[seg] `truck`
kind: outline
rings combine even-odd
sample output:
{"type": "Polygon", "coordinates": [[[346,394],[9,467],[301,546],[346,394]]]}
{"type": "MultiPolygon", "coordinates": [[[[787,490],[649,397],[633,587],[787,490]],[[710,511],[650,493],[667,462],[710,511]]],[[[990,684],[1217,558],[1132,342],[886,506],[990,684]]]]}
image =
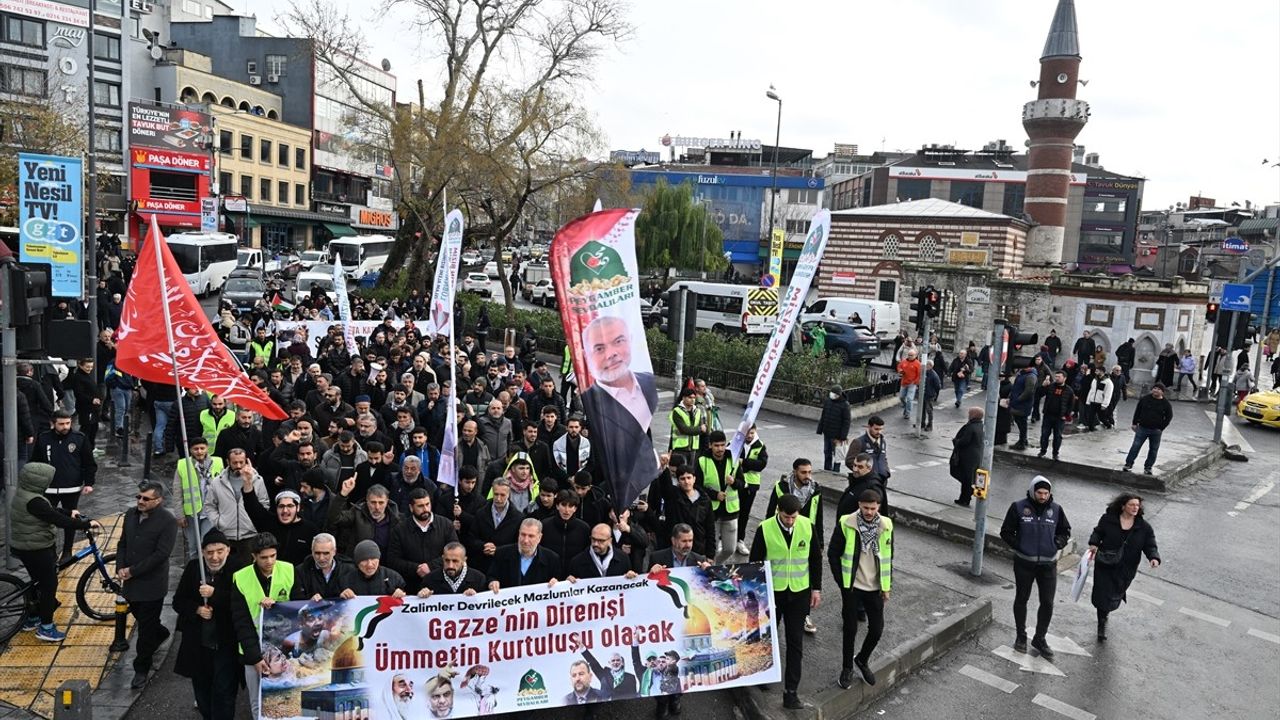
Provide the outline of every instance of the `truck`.
{"type": "Polygon", "coordinates": [[[532,261],[525,264],[521,272],[521,293],[526,301],[530,301],[532,297],[533,287],[541,280],[546,279],[550,279],[551,275],[549,267],[545,262],[539,263],[532,261]]]}

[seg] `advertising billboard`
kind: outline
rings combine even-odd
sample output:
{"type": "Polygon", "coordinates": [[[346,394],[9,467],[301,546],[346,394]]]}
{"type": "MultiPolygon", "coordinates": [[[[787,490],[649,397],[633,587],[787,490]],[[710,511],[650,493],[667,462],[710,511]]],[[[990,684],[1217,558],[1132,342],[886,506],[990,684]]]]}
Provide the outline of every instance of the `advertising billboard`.
{"type": "Polygon", "coordinates": [[[128,124],[129,140],[132,147],[150,147],[192,152],[209,152],[213,137],[211,115],[190,110],[130,103],[128,124]]]}

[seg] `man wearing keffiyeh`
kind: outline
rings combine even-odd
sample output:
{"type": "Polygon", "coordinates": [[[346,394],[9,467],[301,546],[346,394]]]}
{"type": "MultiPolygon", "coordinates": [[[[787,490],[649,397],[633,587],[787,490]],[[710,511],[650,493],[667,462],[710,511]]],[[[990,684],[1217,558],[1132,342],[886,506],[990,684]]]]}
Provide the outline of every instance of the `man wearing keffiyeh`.
{"type": "Polygon", "coordinates": [[[843,627],[843,665],[838,682],[841,688],[850,688],[855,665],[867,685],[874,685],[877,679],[867,663],[883,632],[884,620],[884,605],[888,600],[891,588],[893,551],[893,522],[879,514],[881,496],[875,489],[867,489],[858,498],[858,511],[840,517],[828,547],[828,558],[832,573],[841,590],[843,627]],[[854,655],[859,609],[865,610],[868,627],[861,649],[854,655]]]}
{"type": "Polygon", "coordinates": [[[447,595],[451,594],[474,595],[486,588],[486,577],[483,573],[467,565],[465,548],[461,543],[451,542],[444,547],[441,559],[442,572],[429,574],[417,596],[425,598],[435,594],[447,595]]]}

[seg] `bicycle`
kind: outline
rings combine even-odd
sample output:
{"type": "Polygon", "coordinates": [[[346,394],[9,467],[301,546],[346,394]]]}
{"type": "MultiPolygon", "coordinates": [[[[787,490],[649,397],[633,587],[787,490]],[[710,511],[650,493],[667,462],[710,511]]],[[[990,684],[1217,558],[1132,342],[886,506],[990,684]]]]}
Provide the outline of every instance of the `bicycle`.
{"type": "MultiPolygon", "coordinates": [[[[86,531],[88,545],[72,554],[68,559],[59,561],[57,568],[58,573],[86,558],[92,556],[93,562],[85,568],[76,585],[76,595],[77,605],[84,614],[98,621],[107,621],[115,618],[115,599],[121,592],[122,586],[109,568],[114,564],[116,553],[103,553],[97,543],[94,531],[86,531]]],[[[34,583],[14,575],[0,573],[0,645],[7,643],[21,628],[34,603],[34,583]]]]}

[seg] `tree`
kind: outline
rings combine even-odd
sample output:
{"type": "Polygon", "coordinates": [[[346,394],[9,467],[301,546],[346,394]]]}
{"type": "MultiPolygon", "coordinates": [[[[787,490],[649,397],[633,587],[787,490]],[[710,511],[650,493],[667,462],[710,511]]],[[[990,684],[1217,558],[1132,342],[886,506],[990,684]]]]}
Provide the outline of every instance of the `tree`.
{"type": "MultiPolygon", "coordinates": [[[[597,164],[584,160],[601,149],[598,134],[575,97],[575,91],[587,78],[607,45],[623,40],[631,31],[622,14],[622,0],[384,0],[382,10],[411,9],[418,29],[435,42],[443,80],[435,94],[419,79],[415,101],[388,108],[363,96],[355,69],[366,42],[350,18],[333,10],[326,0],[297,0],[285,23],[293,34],[311,39],[318,61],[331,66],[361,106],[366,127],[360,136],[392,157],[404,223],[380,282],[425,290],[432,271],[433,238],[442,231],[444,194],[469,217],[473,230],[483,230],[493,241],[501,271],[501,244],[516,230],[533,197],[596,172],[597,164]]],[[[503,286],[511,296],[504,271],[503,286]]]]}
{"type": "Polygon", "coordinates": [[[59,110],[66,103],[55,103],[49,98],[28,101],[0,98],[0,225],[17,225],[17,181],[18,175],[17,156],[21,152],[68,156],[84,155],[86,134],[82,123],[59,110]]]}
{"type": "Polygon", "coordinates": [[[723,233],[711,218],[705,205],[693,202],[692,184],[687,182],[675,187],[660,179],[647,198],[636,224],[637,265],[643,270],[666,269],[699,270],[710,273],[723,270],[729,263],[723,255],[723,233]]]}

